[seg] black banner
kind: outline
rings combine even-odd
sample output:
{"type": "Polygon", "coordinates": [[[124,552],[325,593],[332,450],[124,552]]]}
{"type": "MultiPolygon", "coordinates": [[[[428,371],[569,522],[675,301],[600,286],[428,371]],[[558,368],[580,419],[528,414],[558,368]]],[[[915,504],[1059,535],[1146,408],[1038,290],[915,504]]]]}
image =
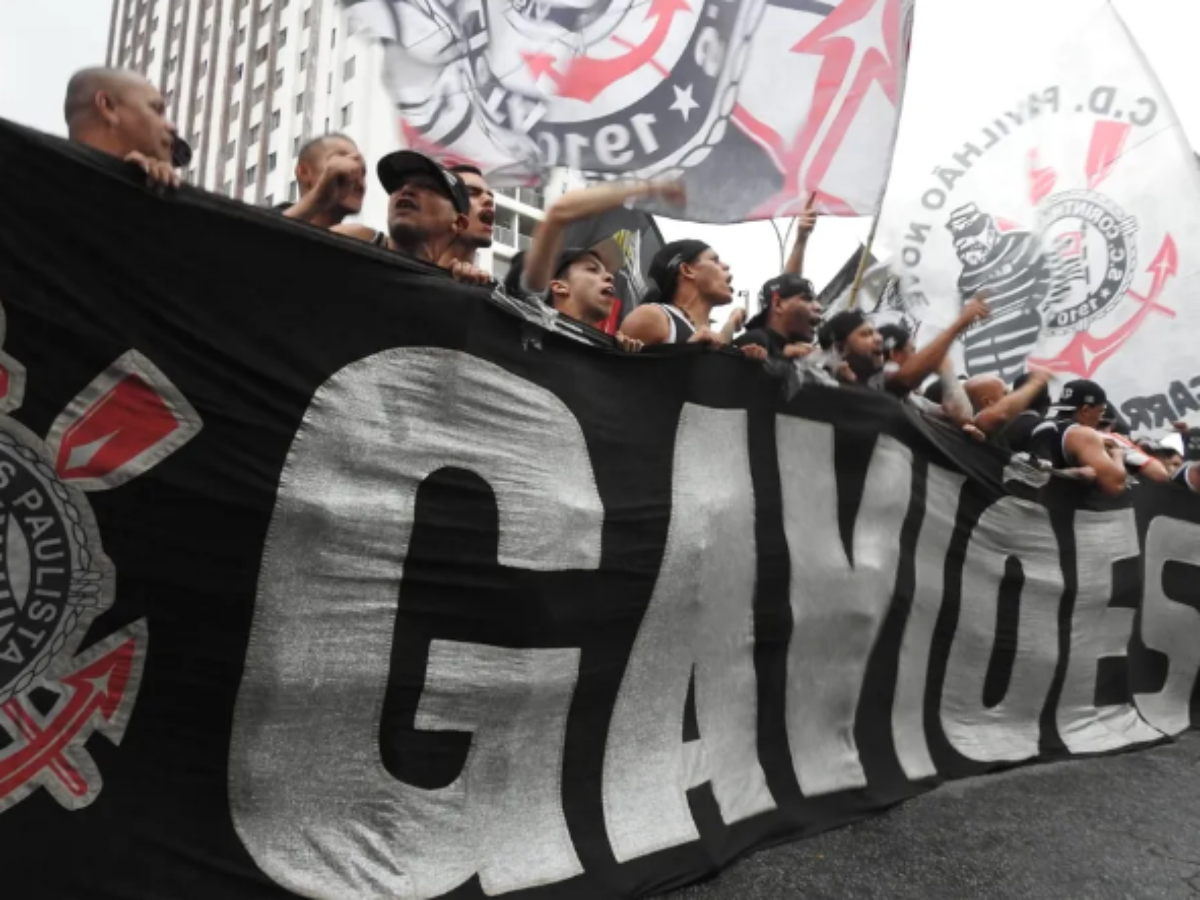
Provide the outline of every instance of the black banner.
{"type": "Polygon", "coordinates": [[[1190,726],[1200,654],[1200,510],[1188,491],[1145,485],[1110,503],[1069,482],[1040,482],[1001,455],[930,429],[885,396],[808,388],[782,409],[779,388],[752,361],[691,346],[633,357],[547,332],[426,266],[191,189],[160,198],[119,162],[0,124],[0,302],[6,316],[0,385],[0,831],[6,896],[70,900],[641,896],[695,880],[753,849],[863,817],[947,780],[1019,763],[1144,747],[1190,726]]]}

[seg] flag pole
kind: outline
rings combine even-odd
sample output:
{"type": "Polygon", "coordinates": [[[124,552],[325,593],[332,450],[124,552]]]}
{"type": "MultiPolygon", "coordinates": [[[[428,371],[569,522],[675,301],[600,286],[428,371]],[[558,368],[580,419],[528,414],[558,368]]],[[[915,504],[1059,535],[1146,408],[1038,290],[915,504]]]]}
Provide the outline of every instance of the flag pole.
{"type": "Polygon", "coordinates": [[[852,310],[856,308],[858,295],[860,290],[876,235],[879,219],[878,213],[873,218],[871,227],[859,261],[858,267],[847,303],[847,309],[852,310]]]}

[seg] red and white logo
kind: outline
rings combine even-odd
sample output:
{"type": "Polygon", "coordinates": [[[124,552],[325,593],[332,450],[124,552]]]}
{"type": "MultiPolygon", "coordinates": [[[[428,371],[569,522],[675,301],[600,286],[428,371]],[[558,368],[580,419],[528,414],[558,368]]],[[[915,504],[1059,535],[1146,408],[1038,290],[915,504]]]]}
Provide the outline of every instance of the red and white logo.
{"type": "MultiPolygon", "coordinates": [[[[84,746],[95,731],[120,744],[136,702],[148,641],[146,620],[133,623],[80,652],[80,644],[93,620],[113,604],[116,572],[104,552],[101,537],[85,491],[113,488],[152,468],[195,436],[202,426],[197,414],[165,375],[139,353],[130,350],[87,386],[57,418],[47,444],[7,415],[0,415],[0,813],[42,787],[64,807],[75,811],[92,803],[101,791],[102,777],[84,746]]],[[[6,412],[19,406],[24,369],[5,355],[0,361],[9,377],[0,398],[6,412]]]]}

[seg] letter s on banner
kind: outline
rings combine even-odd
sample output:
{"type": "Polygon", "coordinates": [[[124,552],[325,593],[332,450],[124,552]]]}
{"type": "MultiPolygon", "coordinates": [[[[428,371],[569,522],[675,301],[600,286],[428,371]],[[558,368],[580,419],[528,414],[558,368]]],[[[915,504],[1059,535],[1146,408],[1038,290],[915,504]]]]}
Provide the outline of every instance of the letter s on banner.
{"type": "MultiPolygon", "coordinates": [[[[941,717],[945,737],[964,756],[975,761],[1024,760],[1037,754],[1039,746],[1039,717],[1052,682],[1058,655],[1058,616],[1063,587],[1058,542],[1044,507],[1008,496],[987,509],[976,524],[965,556],[959,617],[949,657],[942,694],[941,717]],[[989,708],[983,703],[985,681],[999,636],[996,628],[1000,589],[1007,561],[1012,556],[1020,561],[1024,575],[1019,604],[1020,611],[1011,676],[1003,700],[989,708]]],[[[1003,635],[1003,641],[1013,641],[1014,635],[1003,635]]]]}
{"type": "Polygon", "coordinates": [[[758,758],[753,601],[756,573],[755,514],[744,411],[711,409],[687,404],[680,415],[674,457],[671,519],[662,569],[633,647],[616,703],[606,745],[603,792],[606,825],[615,856],[621,862],[699,839],[685,791],[708,781],[727,825],[776,808],[758,758]],[[681,744],[686,697],[694,668],[698,741],[681,744]]]}
{"type": "Polygon", "coordinates": [[[1200,525],[1163,516],[1152,520],[1146,534],[1144,556],[1145,573],[1141,625],[1143,642],[1147,648],[1161,652],[1169,658],[1168,674],[1161,691],[1151,694],[1137,694],[1134,699],[1141,714],[1152,726],[1171,736],[1191,727],[1190,701],[1200,666],[1200,614],[1196,609],[1175,601],[1166,595],[1163,579],[1165,566],[1172,561],[1200,567],[1200,525]]]}
{"type": "Polygon", "coordinates": [[[451,465],[475,472],[492,486],[499,510],[499,564],[541,571],[598,568],[603,514],[581,428],[569,410],[549,392],[473,356],[441,349],[397,349],[376,354],[341,369],[316,392],[285,463],[263,558],[246,666],[235,710],[229,781],[230,803],[236,831],[259,867],[279,885],[306,897],[348,900],[389,897],[419,900],[444,894],[478,873],[484,892],[493,895],[563,880],[583,872],[564,821],[560,785],[566,719],[578,672],[577,649],[513,649],[433,641],[416,727],[474,732],[465,770],[446,788],[425,790],[398,781],[383,768],[378,738],[400,588],[413,527],[417,489],[433,472],[451,465]]]}

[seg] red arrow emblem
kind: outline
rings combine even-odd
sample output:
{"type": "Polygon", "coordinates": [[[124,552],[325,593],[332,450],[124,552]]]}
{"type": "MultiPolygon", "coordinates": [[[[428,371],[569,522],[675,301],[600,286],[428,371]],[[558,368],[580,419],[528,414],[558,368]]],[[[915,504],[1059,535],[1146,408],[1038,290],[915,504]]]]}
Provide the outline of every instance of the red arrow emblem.
{"type": "Polygon", "coordinates": [[[76,397],[54,423],[47,440],[58,476],[88,491],[113,488],[150,469],[192,439],[203,427],[199,416],[167,376],[137,351],[126,352],[76,397]]]}
{"type": "Polygon", "coordinates": [[[100,791],[100,779],[93,763],[81,748],[92,732],[99,730],[119,745],[140,682],[145,634],[143,621],[104,641],[76,660],[77,668],[46,687],[60,689],[65,699],[56,705],[45,722],[39,722],[37,715],[22,697],[14,697],[0,705],[0,711],[13,725],[21,740],[0,757],[0,811],[24,798],[35,786],[44,785],[66,808],[75,809],[88,805],[100,791]]]}
{"type": "Polygon", "coordinates": [[[1029,359],[1030,364],[1041,366],[1055,372],[1075,374],[1088,379],[1131,338],[1143,325],[1151,312],[1157,312],[1170,318],[1176,318],[1176,312],[1157,302],[1167,282],[1177,273],[1178,263],[1177,250],[1172,237],[1167,235],[1154,260],[1147,270],[1153,277],[1150,291],[1144,296],[1129,290],[1128,296],[1141,305],[1129,320],[1105,337],[1095,337],[1086,332],[1077,333],[1056,357],[1049,359],[1029,359]]]}
{"type": "Polygon", "coordinates": [[[656,64],[656,56],[666,43],[677,14],[692,11],[688,0],[651,0],[644,20],[655,22],[648,36],[636,45],[613,38],[614,42],[627,47],[628,53],[609,59],[600,59],[584,56],[577,57],[571,60],[565,73],[559,73],[553,66],[553,57],[537,53],[524,55],[525,61],[535,79],[545,74],[556,84],[556,95],[588,102],[593,101],[602,91],[646,65],[655,65],[665,77],[668,73],[656,64]]]}

